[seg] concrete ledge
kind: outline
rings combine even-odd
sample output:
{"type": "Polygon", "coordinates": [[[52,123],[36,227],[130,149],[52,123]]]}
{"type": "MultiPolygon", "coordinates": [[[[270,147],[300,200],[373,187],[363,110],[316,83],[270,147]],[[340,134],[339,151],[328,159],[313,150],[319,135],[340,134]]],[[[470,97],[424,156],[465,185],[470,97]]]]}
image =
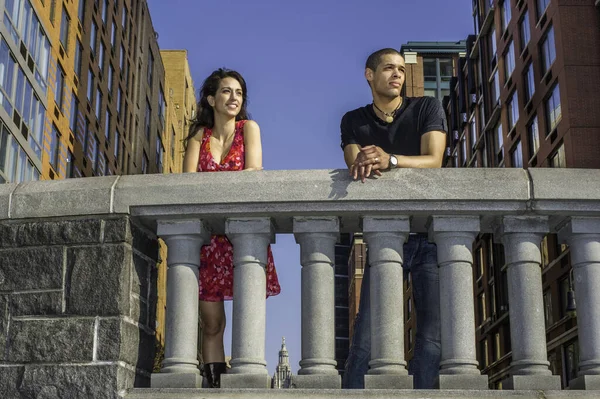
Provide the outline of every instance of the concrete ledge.
{"type": "Polygon", "coordinates": [[[10,217],[14,219],[25,218],[34,218],[64,216],[103,214],[112,213],[111,201],[113,186],[120,176],[111,176],[109,177],[94,177],[88,178],[30,182],[19,184],[12,194],[11,202],[10,217]]]}
{"type": "Polygon", "coordinates": [[[261,389],[266,389],[270,388],[271,384],[271,379],[269,375],[263,374],[221,374],[221,388],[261,389]]]}
{"type": "Polygon", "coordinates": [[[561,381],[560,376],[552,375],[547,375],[543,376],[537,375],[514,375],[502,381],[502,388],[506,390],[513,390],[517,391],[526,390],[542,390],[546,389],[551,390],[561,390],[561,381]]]}
{"type": "Polygon", "coordinates": [[[338,399],[346,398],[351,399],[479,399],[500,399],[504,398],[527,399],[598,399],[597,392],[575,391],[514,391],[490,390],[480,391],[458,390],[389,390],[385,389],[367,390],[300,389],[257,389],[253,390],[233,389],[138,389],[132,390],[126,394],[125,399],[254,399],[338,399]]]}
{"type": "Polygon", "coordinates": [[[295,388],[302,389],[341,389],[341,375],[293,375],[292,378],[292,383],[295,388]]]}
{"type": "Polygon", "coordinates": [[[413,389],[413,377],[408,375],[370,375],[368,374],[364,376],[365,385],[364,385],[366,390],[373,389],[393,389],[408,390],[413,389]]]}
{"type": "MultiPolygon", "coordinates": [[[[569,389],[574,390],[600,390],[600,375],[585,375],[576,378],[570,381],[569,385],[569,389]]],[[[600,393],[597,393],[599,397],[600,393]]]]}
{"type": "Polygon", "coordinates": [[[151,388],[200,388],[202,385],[202,377],[199,372],[197,373],[153,373],[151,376],[151,388]]]}
{"type": "Polygon", "coordinates": [[[488,390],[488,376],[484,375],[446,375],[440,374],[437,383],[438,389],[449,390],[459,389],[464,390],[488,390]]]}

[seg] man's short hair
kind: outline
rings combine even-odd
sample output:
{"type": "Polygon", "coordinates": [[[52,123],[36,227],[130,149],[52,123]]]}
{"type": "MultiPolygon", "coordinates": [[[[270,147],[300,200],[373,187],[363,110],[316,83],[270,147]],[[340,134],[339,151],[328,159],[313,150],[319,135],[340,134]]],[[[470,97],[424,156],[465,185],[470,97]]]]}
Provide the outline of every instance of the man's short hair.
{"type": "Polygon", "coordinates": [[[365,67],[375,71],[381,62],[381,58],[386,55],[390,54],[394,54],[402,56],[402,55],[398,50],[391,48],[385,48],[377,51],[371,54],[367,59],[365,67]]]}

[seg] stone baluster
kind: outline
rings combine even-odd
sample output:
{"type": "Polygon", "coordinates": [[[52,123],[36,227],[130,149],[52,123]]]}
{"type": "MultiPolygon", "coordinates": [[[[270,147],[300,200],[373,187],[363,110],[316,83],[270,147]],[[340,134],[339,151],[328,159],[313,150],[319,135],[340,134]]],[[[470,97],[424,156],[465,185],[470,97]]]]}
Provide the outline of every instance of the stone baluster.
{"type": "Polygon", "coordinates": [[[363,217],[363,231],[365,240],[368,244],[368,259],[370,270],[371,334],[371,360],[369,364],[370,368],[365,378],[365,389],[379,388],[412,389],[413,385],[412,376],[408,375],[404,353],[403,305],[403,245],[407,238],[410,231],[409,217],[363,217]]]}
{"type": "Polygon", "coordinates": [[[429,227],[430,240],[434,241],[437,246],[437,254],[440,271],[440,287],[441,341],[442,349],[438,387],[442,389],[470,389],[483,390],[488,388],[488,378],[480,373],[476,356],[475,324],[474,305],[471,293],[473,292],[472,247],[473,242],[480,229],[479,216],[450,217],[436,216],[431,219],[429,227]]]}
{"type": "Polygon", "coordinates": [[[600,390],[600,253],[600,217],[572,217],[559,232],[559,237],[562,242],[569,243],[571,263],[573,268],[575,293],[577,306],[577,322],[579,334],[579,349],[580,357],[578,377],[569,383],[569,389],[600,390]]]}
{"type": "Polygon", "coordinates": [[[226,221],[226,233],[233,245],[234,251],[233,257],[234,267],[234,285],[232,333],[232,358],[230,362],[231,368],[228,373],[221,376],[221,386],[225,388],[270,388],[270,378],[266,369],[265,352],[266,314],[266,277],[267,249],[269,244],[274,242],[274,231],[269,218],[233,218],[226,221]]]}
{"type": "Polygon", "coordinates": [[[210,240],[210,234],[201,220],[179,220],[177,221],[158,221],[157,235],[164,240],[168,248],[167,259],[168,268],[167,273],[167,298],[165,344],[165,359],[163,360],[161,373],[152,374],[151,381],[152,387],[159,388],[175,387],[192,388],[200,387],[203,379],[199,373],[197,355],[198,331],[198,279],[201,247],[210,240]]]}
{"type": "Polygon", "coordinates": [[[301,287],[302,309],[301,313],[302,331],[302,358],[298,375],[294,377],[294,383],[297,388],[328,389],[341,388],[341,379],[336,369],[335,350],[335,285],[334,280],[335,244],[339,237],[339,222],[337,218],[319,217],[310,218],[296,217],[293,222],[293,231],[301,249],[301,287]]]}
{"type": "Polygon", "coordinates": [[[504,247],[507,270],[512,358],[510,369],[511,376],[503,382],[503,389],[528,390],[557,390],[561,388],[560,377],[551,375],[548,363],[542,287],[540,241],[549,230],[547,217],[535,217],[505,216],[495,234],[501,238],[504,247]]]}

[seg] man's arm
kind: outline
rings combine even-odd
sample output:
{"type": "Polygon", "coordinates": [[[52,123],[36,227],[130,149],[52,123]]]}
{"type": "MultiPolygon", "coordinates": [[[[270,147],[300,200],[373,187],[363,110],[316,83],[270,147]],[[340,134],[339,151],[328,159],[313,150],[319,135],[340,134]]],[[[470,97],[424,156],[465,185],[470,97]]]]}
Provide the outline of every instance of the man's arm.
{"type": "MultiPolygon", "coordinates": [[[[421,140],[421,155],[417,156],[408,156],[396,155],[398,162],[397,168],[440,168],[442,165],[446,143],[446,134],[441,131],[431,131],[422,135],[421,140]]],[[[389,166],[389,155],[387,159],[389,166]]]]}

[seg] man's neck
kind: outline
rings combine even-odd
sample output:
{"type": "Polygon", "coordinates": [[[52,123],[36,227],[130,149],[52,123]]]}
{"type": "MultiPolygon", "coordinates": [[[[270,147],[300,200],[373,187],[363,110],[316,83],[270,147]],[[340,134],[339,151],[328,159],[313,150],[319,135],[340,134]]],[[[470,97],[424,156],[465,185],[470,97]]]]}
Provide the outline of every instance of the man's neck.
{"type": "Polygon", "coordinates": [[[402,102],[402,96],[392,97],[386,97],[380,96],[373,92],[373,103],[382,111],[386,113],[391,113],[398,109],[402,102]]]}

